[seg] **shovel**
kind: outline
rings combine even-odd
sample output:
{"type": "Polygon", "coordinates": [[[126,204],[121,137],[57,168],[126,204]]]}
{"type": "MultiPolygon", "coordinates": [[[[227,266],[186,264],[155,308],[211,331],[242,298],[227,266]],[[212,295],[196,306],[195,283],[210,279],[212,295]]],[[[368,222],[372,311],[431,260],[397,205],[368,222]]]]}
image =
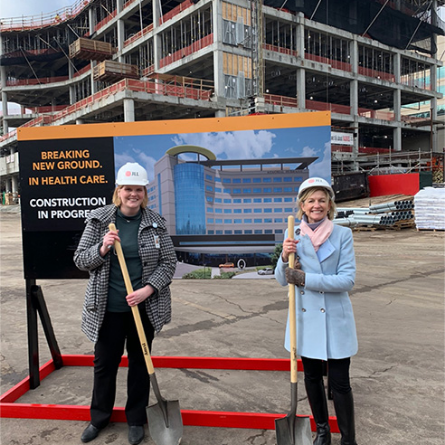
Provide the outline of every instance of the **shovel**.
{"type": "MultiPolygon", "coordinates": [[[[277,445],[312,445],[312,437],[309,417],[296,417],[298,397],[297,372],[296,332],[296,317],[295,286],[291,283],[288,287],[289,292],[290,342],[291,349],[290,353],[291,365],[291,409],[287,416],[275,420],[277,445]]],[[[288,216],[288,236],[294,239],[294,216],[288,216]]],[[[289,267],[294,268],[295,254],[289,254],[289,267]]]]}
{"type": "MultiPolygon", "coordinates": [[[[149,375],[152,386],[158,403],[147,407],[148,427],[152,438],[156,445],[178,445],[181,441],[183,430],[183,424],[179,405],[179,401],[168,401],[162,397],[158,385],[157,380],[148,345],[140,316],[139,310],[136,305],[131,307],[149,375]]],[[[133,289],[120,242],[115,241],[115,247],[126,287],[127,294],[133,293],[133,289]]],[[[115,233],[117,230],[114,224],[110,224],[109,229],[115,233]]]]}

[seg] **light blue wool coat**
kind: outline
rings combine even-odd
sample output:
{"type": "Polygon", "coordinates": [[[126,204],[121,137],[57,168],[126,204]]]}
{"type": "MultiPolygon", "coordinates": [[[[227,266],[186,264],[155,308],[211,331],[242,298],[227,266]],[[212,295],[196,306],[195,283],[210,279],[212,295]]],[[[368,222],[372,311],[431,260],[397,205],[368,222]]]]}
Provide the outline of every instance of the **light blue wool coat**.
{"type": "MultiPolygon", "coordinates": [[[[328,239],[316,252],[308,236],[299,235],[299,227],[295,226],[295,239],[299,240],[297,247],[297,253],[302,269],[305,273],[305,287],[296,287],[297,350],[298,355],[306,357],[325,360],[351,357],[357,353],[358,346],[355,322],[352,305],[348,293],[354,286],[356,267],[352,233],[350,229],[345,227],[334,225],[333,231],[328,239]]],[[[288,264],[283,262],[280,256],[275,272],[276,280],[283,286],[287,286],[285,275],[285,270],[288,264]]],[[[290,351],[289,322],[288,318],[285,337],[285,348],[290,351]]],[[[288,237],[286,229],[284,240],[288,237]]]]}

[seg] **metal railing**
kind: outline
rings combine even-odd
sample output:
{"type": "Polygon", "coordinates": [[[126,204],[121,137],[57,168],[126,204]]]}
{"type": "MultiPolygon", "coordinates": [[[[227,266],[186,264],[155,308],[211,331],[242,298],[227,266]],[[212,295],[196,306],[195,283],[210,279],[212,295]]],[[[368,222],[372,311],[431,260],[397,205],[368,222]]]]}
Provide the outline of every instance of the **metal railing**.
{"type": "Polygon", "coordinates": [[[41,28],[56,25],[64,21],[69,20],[76,16],[86,8],[93,0],[77,0],[73,6],[60,9],[50,13],[42,14],[39,16],[27,16],[8,18],[1,18],[0,27],[1,32],[14,31],[18,31],[41,28]]]}

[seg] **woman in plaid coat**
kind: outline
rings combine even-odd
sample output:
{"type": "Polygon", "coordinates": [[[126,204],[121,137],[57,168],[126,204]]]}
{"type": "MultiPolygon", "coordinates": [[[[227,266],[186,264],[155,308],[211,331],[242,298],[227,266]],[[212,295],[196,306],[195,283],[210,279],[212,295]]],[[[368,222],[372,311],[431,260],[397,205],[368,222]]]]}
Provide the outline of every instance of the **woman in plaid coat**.
{"type": "Polygon", "coordinates": [[[147,173],[138,163],[127,163],[118,172],[112,204],[92,211],[86,222],[86,226],[73,259],[78,268],[89,272],[90,278],[87,286],[82,315],[82,330],[95,345],[94,372],[94,384],[90,411],[91,422],[80,437],[84,443],[95,439],[103,428],[109,423],[115,400],[117,370],[126,345],[128,360],[127,397],[125,411],[129,428],[129,444],[138,444],[143,440],[149,394],[150,382],[142,350],[131,310],[131,306],[138,306],[145,332],[150,348],[155,333],[171,320],[171,296],[169,287],[176,268],[176,256],[173,244],[167,232],[164,218],[147,208],[147,173]],[[115,241],[121,242],[134,292],[128,295],[114,248],[115,241]],[[111,232],[108,227],[111,222],[117,226],[117,232],[111,232]]]}

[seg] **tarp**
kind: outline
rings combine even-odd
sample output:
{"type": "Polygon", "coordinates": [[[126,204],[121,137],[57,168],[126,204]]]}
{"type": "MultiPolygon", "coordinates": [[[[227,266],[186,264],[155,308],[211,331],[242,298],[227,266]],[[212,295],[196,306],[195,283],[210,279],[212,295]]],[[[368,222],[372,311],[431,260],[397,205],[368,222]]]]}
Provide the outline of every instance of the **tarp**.
{"type": "Polygon", "coordinates": [[[4,54],[0,56],[0,66],[5,66],[22,65],[27,63],[27,61],[32,62],[32,61],[45,62],[54,60],[65,57],[68,50],[68,46],[63,44],[61,48],[56,49],[50,48],[46,50],[32,51],[27,51],[22,49],[10,53],[4,54]]]}
{"type": "Polygon", "coordinates": [[[291,0],[264,0],[264,5],[276,8],[283,8],[293,12],[302,12],[306,17],[311,18],[315,21],[339,28],[360,35],[367,34],[374,39],[382,43],[401,49],[418,49],[434,55],[437,49],[431,39],[434,34],[445,35],[445,30],[386,6],[379,14],[383,4],[372,0],[353,0],[349,1],[339,0],[291,0]]]}

